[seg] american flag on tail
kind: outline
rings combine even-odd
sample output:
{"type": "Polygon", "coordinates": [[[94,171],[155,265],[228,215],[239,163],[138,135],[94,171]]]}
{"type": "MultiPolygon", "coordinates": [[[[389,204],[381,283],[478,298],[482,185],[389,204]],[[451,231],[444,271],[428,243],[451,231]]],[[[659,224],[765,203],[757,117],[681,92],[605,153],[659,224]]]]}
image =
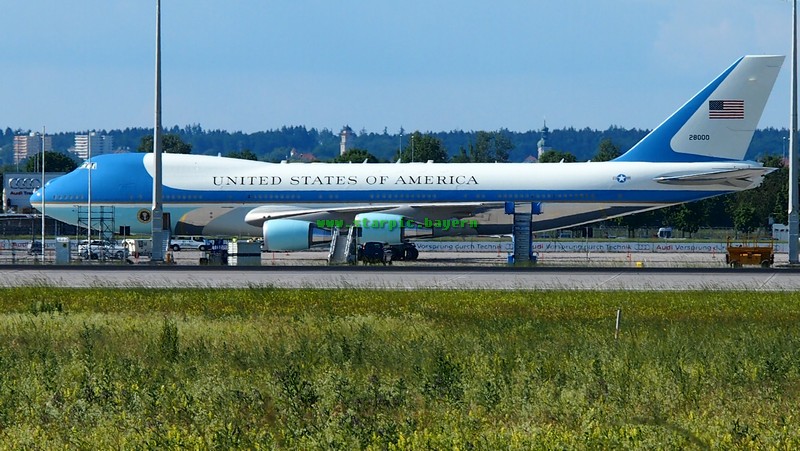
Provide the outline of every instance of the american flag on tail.
{"type": "Polygon", "coordinates": [[[744,119],[744,100],[709,100],[709,119],[744,119]]]}

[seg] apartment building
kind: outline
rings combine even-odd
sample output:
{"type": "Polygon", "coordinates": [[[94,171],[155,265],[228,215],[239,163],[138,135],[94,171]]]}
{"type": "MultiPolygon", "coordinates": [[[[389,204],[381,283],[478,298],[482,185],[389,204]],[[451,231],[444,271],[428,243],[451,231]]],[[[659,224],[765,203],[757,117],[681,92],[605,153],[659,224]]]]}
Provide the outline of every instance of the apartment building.
{"type": "Polygon", "coordinates": [[[42,147],[44,144],[44,151],[48,152],[52,151],[52,137],[44,135],[44,140],[41,133],[33,132],[27,135],[18,135],[14,137],[13,148],[14,146],[14,164],[18,164],[30,156],[38,154],[42,152],[42,147]]]}
{"type": "Polygon", "coordinates": [[[85,160],[89,158],[90,151],[92,156],[109,153],[113,152],[113,137],[108,135],[100,135],[93,132],[83,135],[75,135],[74,142],[74,152],[80,159],[85,160]]]}

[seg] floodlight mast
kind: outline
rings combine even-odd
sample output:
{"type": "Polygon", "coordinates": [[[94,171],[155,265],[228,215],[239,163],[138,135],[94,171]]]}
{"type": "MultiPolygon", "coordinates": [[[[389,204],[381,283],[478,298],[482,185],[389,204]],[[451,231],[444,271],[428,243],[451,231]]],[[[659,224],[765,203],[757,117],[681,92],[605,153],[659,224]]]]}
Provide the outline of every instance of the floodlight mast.
{"type": "Polygon", "coordinates": [[[161,23],[160,0],[156,0],[156,43],[155,108],[155,119],[153,141],[154,163],[153,192],[151,222],[152,248],[151,262],[163,262],[165,249],[163,234],[163,205],[162,200],[163,196],[162,177],[161,108],[161,63],[160,46],[161,40],[160,33],[161,23]]]}
{"type": "Polygon", "coordinates": [[[91,244],[92,240],[92,176],[93,169],[92,168],[93,164],[92,159],[92,132],[87,130],[87,143],[88,157],[86,161],[88,162],[87,167],[87,243],[86,251],[87,259],[91,259],[92,252],[92,248],[91,244]]]}
{"type": "Polygon", "coordinates": [[[798,241],[800,229],[800,186],[798,186],[800,179],[798,172],[800,161],[798,157],[797,129],[798,123],[797,84],[797,0],[793,0],[792,19],[792,45],[791,78],[791,105],[789,139],[789,206],[788,215],[789,229],[788,256],[790,264],[798,264],[798,241]]]}
{"type": "Polygon", "coordinates": [[[45,251],[45,235],[46,217],[45,176],[45,153],[46,133],[46,129],[43,125],[41,145],[42,145],[41,156],[41,196],[42,200],[41,217],[41,250],[42,262],[46,262],[45,251]]]}

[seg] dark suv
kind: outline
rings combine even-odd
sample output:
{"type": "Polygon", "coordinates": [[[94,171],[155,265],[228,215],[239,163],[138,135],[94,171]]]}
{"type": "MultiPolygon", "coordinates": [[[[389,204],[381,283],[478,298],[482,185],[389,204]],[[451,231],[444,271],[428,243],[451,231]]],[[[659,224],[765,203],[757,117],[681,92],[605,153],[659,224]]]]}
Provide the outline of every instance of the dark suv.
{"type": "Polygon", "coordinates": [[[382,263],[383,265],[392,264],[392,251],[388,244],[377,242],[366,242],[359,248],[358,259],[364,262],[365,265],[368,264],[382,263]]]}
{"type": "Polygon", "coordinates": [[[28,243],[27,251],[28,255],[42,255],[42,245],[41,241],[33,240],[28,243]]]}

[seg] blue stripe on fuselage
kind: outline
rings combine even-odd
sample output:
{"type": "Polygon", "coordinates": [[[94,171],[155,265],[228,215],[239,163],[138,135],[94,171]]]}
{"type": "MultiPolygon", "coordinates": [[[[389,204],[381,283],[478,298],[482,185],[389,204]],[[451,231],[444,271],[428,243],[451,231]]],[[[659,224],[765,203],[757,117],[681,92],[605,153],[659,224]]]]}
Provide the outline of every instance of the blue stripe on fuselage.
{"type": "MultiPolygon", "coordinates": [[[[670,203],[690,201],[725,194],[730,191],[632,190],[593,190],[588,192],[579,190],[427,190],[387,191],[362,190],[330,191],[325,190],[313,191],[196,191],[180,190],[164,187],[164,204],[207,204],[211,203],[232,204],[318,203],[402,203],[425,202],[501,202],[505,201],[532,202],[589,202],[670,203]]],[[[121,204],[151,202],[151,194],[147,192],[137,195],[131,192],[123,199],[112,190],[93,193],[92,201],[100,203],[114,203],[121,204]]],[[[47,202],[71,204],[84,199],[62,199],[50,198],[47,202]]]]}

